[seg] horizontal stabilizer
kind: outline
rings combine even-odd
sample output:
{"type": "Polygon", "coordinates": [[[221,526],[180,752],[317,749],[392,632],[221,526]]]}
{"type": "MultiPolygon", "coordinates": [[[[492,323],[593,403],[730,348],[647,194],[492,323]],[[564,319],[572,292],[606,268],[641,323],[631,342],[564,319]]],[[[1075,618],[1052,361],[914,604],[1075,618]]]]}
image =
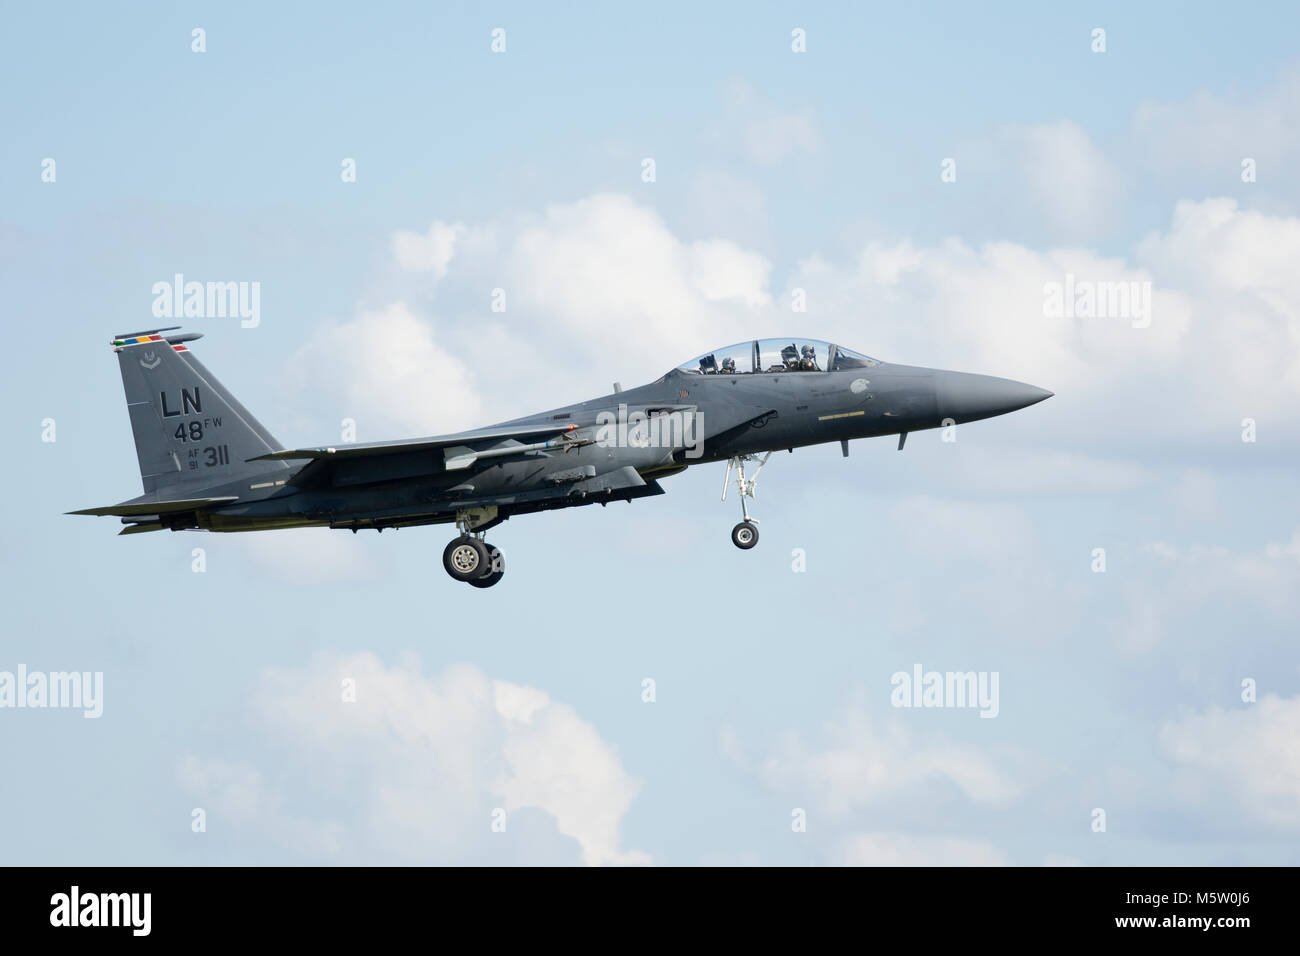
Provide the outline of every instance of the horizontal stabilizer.
{"type": "Polygon", "coordinates": [[[129,517],[133,516],[158,515],[198,510],[230,503],[238,500],[237,496],[216,497],[154,501],[140,501],[126,502],[111,506],[74,511],[66,513],[72,515],[117,516],[129,517]]]}
{"type": "Polygon", "coordinates": [[[449,435],[390,442],[349,444],[335,447],[283,450],[257,456],[248,460],[331,459],[396,454],[465,445],[482,441],[499,441],[556,435],[574,430],[577,426],[571,423],[532,427],[505,427],[482,429],[449,435]]]}

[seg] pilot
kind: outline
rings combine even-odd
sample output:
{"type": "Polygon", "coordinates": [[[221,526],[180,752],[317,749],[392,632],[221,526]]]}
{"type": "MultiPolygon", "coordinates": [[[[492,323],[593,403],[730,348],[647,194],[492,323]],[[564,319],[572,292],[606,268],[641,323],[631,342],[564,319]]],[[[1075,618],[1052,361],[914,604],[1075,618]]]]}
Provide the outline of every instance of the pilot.
{"type": "Polygon", "coordinates": [[[722,360],[721,367],[721,374],[733,375],[737,373],[735,359],[731,357],[727,357],[722,360]]]}
{"type": "Polygon", "coordinates": [[[815,348],[810,345],[804,345],[801,351],[801,359],[799,365],[800,370],[811,371],[815,371],[819,370],[817,364],[815,354],[815,348]]]}

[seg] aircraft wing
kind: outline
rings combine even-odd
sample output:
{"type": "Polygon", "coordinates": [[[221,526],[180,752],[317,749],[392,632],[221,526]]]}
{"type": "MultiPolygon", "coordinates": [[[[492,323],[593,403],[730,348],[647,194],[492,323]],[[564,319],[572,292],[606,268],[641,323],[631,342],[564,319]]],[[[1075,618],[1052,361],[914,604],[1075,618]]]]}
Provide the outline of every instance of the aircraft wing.
{"type": "Polygon", "coordinates": [[[534,439],[561,434],[576,429],[577,425],[566,422],[557,424],[529,427],[508,426],[474,430],[448,435],[388,442],[350,444],[333,447],[296,449],[277,451],[255,457],[248,460],[337,459],[408,453],[474,444],[485,441],[496,441],[534,439]]]}

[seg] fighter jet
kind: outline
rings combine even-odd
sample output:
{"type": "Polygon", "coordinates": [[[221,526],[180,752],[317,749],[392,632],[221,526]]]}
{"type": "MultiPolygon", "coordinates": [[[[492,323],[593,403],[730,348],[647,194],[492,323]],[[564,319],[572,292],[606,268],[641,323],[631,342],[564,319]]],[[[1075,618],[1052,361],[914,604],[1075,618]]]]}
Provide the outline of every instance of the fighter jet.
{"type": "Polygon", "coordinates": [[[69,513],[120,517],[125,535],[162,530],[252,531],[307,527],[357,530],[454,523],[459,533],[444,549],[443,564],[450,577],[480,589],[495,586],[506,571],[502,551],[484,541],[485,532],[516,515],[663,495],[660,481],[693,465],[727,462],[722,499],[734,482],[743,519],[730,530],[734,546],[748,551],[759,542],[758,522],[745,503],[755,497],[759,473],[774,451],[838,441],[847,458],[850,440],[897,434],[899,451],[911,432],[990,418],[1033,405],[1054,394],[1041,388],[997,377],[887,363],[835,344],[801,337],[751,340],[709,352],[672,369],[649,384],[539,413],[481,429],[425,438],[285,449],[196,357],[187,344],[202,336],[173,327],[116,335],[110,343],[117,355],[145,494],[114,505],[69,513]]]}

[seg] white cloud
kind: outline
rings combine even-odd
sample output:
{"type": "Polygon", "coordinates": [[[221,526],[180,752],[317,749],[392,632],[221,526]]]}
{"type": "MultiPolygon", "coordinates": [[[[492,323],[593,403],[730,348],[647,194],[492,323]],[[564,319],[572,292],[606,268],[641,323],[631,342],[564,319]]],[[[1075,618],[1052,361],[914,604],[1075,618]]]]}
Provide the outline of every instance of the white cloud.
{"type": "Polygon", "coordinates": [[[1162,726],[1159,741],[1170,758],[1198,773],[1202,790],[1226,791],[1242,809],[1263,825],[1291,830],[1300,828],[1300,697],[1285,698],[1265,694],[1255,704],[1231,711],[1213,707],[1203,714],[1195,714],[1162,726]]]}
{"type": "Polygon", "coordinates": [[[1220,447],[1229,451],[1243,417],[1255,417],[1272,427],[1300,425],[1300,269],[1300,218],[1241,211],[1231,199],[1178,204],[1167,228],[1144,239],[1126,260],[1075,248],[1037,250],[1005,241],[974,248],[954,238],[923,247],[909,240],[868,243],[857,261],[846,268],[816,256],[802,263],[788,284],[808,290],[809,313],[802,321],[819,334],[887,360],[1002,375],[1049,388],[1058,394],[1051,412],[1078,437],[1140,427],[1145,439],[1217,434],[1220,447]],[[1054,318],[1044,310],[1048,283],[1064,284],[1069,276],[1072,283],[1150,283],[1150,327],[1137,318],[1054,318]]]}
{"type": "Polygon", "coordinates": [[[1045,315],[1046,284],[1066,282],[1068,275],[1089,282],[1145,282],[1152,276],[1140,268],[1080,250],[1035,251],[1012,243],[990,243],[976,250],[951,238],[933,247],[918,247],[909,241],[868,244],[852,272],[829,268],[820,260],[802,265],[789,284],[807,289],[811,322],[846,345],[899,363],[933,365],[1016,378],[1053,389],[1095,390],[1136,368],[1168,367],[1188,327],[1188,306],[1181,296],[1155,288],[1151,328],[1133,328],[1133,320],[1121,318],[1070,319],[1045,315]]]}
{"type": "Polygon", "coordinates": [[[692,242],[688,252],[693,285],[705,299],[711,302],[734,300],[750,306],[770,305],[771,297],[767,291],[768,276],[771,267],[769,262],[760,255],[744,250],[726,239],[692,242]]]}
{"type": "MultiPolygon", "coordinates": [[[[1122,649],[1135,654],[1150,651],[1168,638],[1180,621],[1188,624],[1207,607],[1249,607],[1252,611],[1284,618],[1300,611],[1300,528],[1285,544],[1270,544],[1254,551],[1238,551],[1219,545],[1177,546],[1165,541],[1151,541],[1140,548],[1122,578],[1126,583],[1121,612],[1114,627],[1115,640],[1122,649]]],[[[1175,488],[1175,506],[1186,509],[1187,503],[1178,499],[1189,493],[1175,488]]],[[[1112,555],[1110,571],[1121,569],[1112,555]]]]}
{"type": "MultiPolygon", "coordinates": [[[[355,417],[367,440],[480,425],[592,396],[615,380],[631,385],[649,381],[695,353],[790,326],[789,290],[806,289],[809,312],[795,317],[808,333],[897,362],[1001,375],[1053,389],[1055,422],[1079,438],[1141,427],[1145,440],[1218,434],[1225,450],[1242,417],[1257,417],[1269,427],[1300,425],[1300,271],[1300,219],[1241,211],[1231,199],[1179,204],[1167,229],[1145,238],[1126,259],[1073,248],[1037,250],[1006,241],[972,247],[954,238],[927,245],[870,239],[848,263],[813,256],[800,263],[780,297],[770,287],[772,265],[762,254],[729,239],[680,239],[653,209],[624,195],[601,194],[502,222],[452,227],[437,222],[432,232],[458,247],[454,258],[425,256],[447,264],[437,304],[393,303],[317,332],[294,359],[299,395],[328,394],[339,416],[355,417]],[[1065,283],[1136,283],[1152,292],[1147,316],[1072,318],[1047,314],[1048,288],[1065,283]],[[506,312],[491,312],[487,292],[499,282],[506,293],[506,312]],[[1212,369],[1213,387],[1187,388],[1187,382],[1206,381],[1212,369]]],[[[1098,487],[1119,487],[1142,479],[1118,465],[1084,473],[1098,487]]],[[[1059,471],[1079,463],[1072,449],[1053,466],[1059,471]]]]}
{"type": "Polygon", "coordinates": [[[1215,368],[1217,374],[1242,387],[1242,398],[1268,409],[1260,400],[1262,387],[1284,392],[1291,400],[1300,396],[1300,268],[1300,218],[1267,215],[1256,211],[1239,209],[1235,199],[1216,199],[1199,202],[1179,202],[1167,233],[1151,235],[1138,246],[1138,255],[1165,282],[1176,283],[1204,304],[1196,310],[1199,346],[1185,370],[1190,377],[1199,368],[1215,368]]]}
{"type": "Polygon", "coordinates": [[[1258,91],[1224,94],[1201,91],[1183,101],[1168,103],[1145,102],[1135,111],[1132,122],[1133,147],[1130,154],[1141,159],[1156,177],[1175,180],[1176,186],[1189,186],[1187,173],[1229,182],[1239,179],[1242,159],[1249,156],[1257,160],[1261,187],[1272,181],[1282,181],[1282,188],[1293,187],[1293,177],[1279,175],[1300,159],[1300,69],[1293,66],[1281,72],[1274,84],[1258,91]]]}
{"type": "Polygon", "coordinates": [[[259,770],[244,764],[233,764],[214,759],[204,760],[190,754],[182,758],[177,768],[177,777],[186,791],[203,799],[203,810],[236,827],[261,830],[273,834],[276,841],[293,852],[328,857],[340,854],[344,849],[345,828],[335,821],[313,821],[285,809],[285,796],[271,789],[259,770]]]}
{"type": "Polygon", "coordinates": [[[1122,197],[1124,186],[1120,171],[1092,141],[1086,132],[1074,122],[1062,121],[1015,128],[1006,134],[1020,147],[1024,177],[1030,193],[1057,235],[1076,238],[1094,235],[1105,229],[1122,197]]]}
{"type": "Polygon", "coordinates": [[[455,253],[457,241],[467,230],[463,223],[449,224],[434,220],[426,234],[420,234],[408,231],[400,231],[394,234],[392,241],[394,255],[400,268],[415,271],[431,271],[436,281],[445,277],[449,265],[455,253]]]}
{"type": "Polygon", "coordinates": [[[446,432],[481,425],[482,405],[470,367],[436,340],[433,327],[399,302],[379,310],[367,311],[345,324],[323,324],[290,359],[289,376],[299,399],[310,401],[318,415],[325,401],[340,419],[352,418],[356,423],[358,441],[377,441],[446,432]]]}
{"type": "Polygon", "coordinates": [[[819,127],[811,108],[780,106],[762,97],[749,81],[741,77],[732,77],[723,85],[722,94],[724,112],[714,132],[720,145],[739,142],[743,148],[743,156],[746,161],[765,166],[777,165],[796,154],[817,155],[823,150],[823,142],[819,127]]]}
{"type": "Polygon", "coordinates": [[[988,235],[987,223],[993,222],[1000,233],[1013,235],[1025,229],[1049,236],[1054,243],[1074,243],[1113,233],[1126,208],[1125,198],[1132,185],[1132,172],[1116,163],[1083,127],[1072,121],[1064,119],[1031,124],[1007,124],[959,142],[951,148],[957,164],[957,181],[945,188],[978,233],[988,235]]]}
{"type": "MultiPolygon", "coordinates": [[[[549,207],[543,219],[523,227],[514,243],[512,281],[524,309],[548,316],[547,336],[569,342],[582,359],[616,348],[626,353],[629,336],[664,347],[685,349],[678,362],[697,352],[751,335],[755,308],[771,301],[766,285],[770,265],[761,257],[724,239],[686,244],[676,237],[653,210],[620,195],[598,195],[572,204],[549,207]]],[[[663,358],[657,355],[646,369],[658,374],[666,370],[663,358]]],[[[637,359],[620,355],[620,360],[640,365],[637,359]]]]}
{"type": "Polygon", "coordinates": [[[554,832],[572,841],[582,862],[592,865],[649,863],[648,855],[622,847],[619,830],[639,786],[625,773],[614,749],[570,707],[536,689],[490,679],[471,666],[453,667],[430,679],[411,661],[388,667],[370,653],[319,657],[308,668],[266,671],[249,704],[255,731],[267,749],[236,764],[217,758],[186,757],[177,768],[184,787],[245,838],[255,842],[263,833],[312,858],[339,859],[363,850],[387,861],[475,862],[510,844],[521,811],[542,811],[553,820],[554,832]],[[505,833],[490,830],[494,807],[507,811],[505,833]],[[356,702],[343,701],[343,680],[354,681],[356,702]]]}
{"type": "Polygon", "coordinates": [[[652,209],[621,195],[598,195],[573,203],[550,206],[542,216],[524,216],[502,223],[452,227],[436,222],[428,238],[399,234],[394,243],[400,265],[446,269],[436,305],[394,301],[382,308],[364,310],[348,322],[322,325],[292,357],[287,377],[295,397],[312,401],[311,415],[328,420],[316,396],[326,395],[334,415],[356,419],[360,442],[435,433],[483,425],[568,401],[582,400],[617,378],[629,386],[649,381],[698,352],[752,336],[759,317],[771,310],[768,260],[724,238],[682,242],[652,209]],[[506,311],[490,311],[488,290],[498,282],[504,291],[506,311]],[[591,370],[598,367],[607,369],[595,385],[591,370]],[[654,344],[652,348],[629,348],[632,340],[654,344]]]}
{"type": "Polygon", "coordinates": [[[968,839],[888,833],[867,833],[852,835],[846,842],[840,861],[845,866],[1008,866],[1010,862],[1004,852],[988,842],[968,839]]]}
{"type": "Polygon", "coordinates": [[[983,841],[896,829],[911,820],[929,830],[934,819],[953,820],[962,809],[993,810],[1008,807],[1022,795],[1014,774],[970,744],[951,744],[932,733],[910,732],[897,710],[886,720],[873,720],[867,713],[861,695],[838,717],[825,724],[815,743],[794,732],[783,733],[767,748],[748,752],[732,729],[723,727],[719,748],[728,760],[808,814],[808,832],[828,862],[849,865],[1004,865],[1008,862],[1002,851],[983,841]],[[916,808],[925,807],[918,818],[916,808]]]}
{"type": "MultiPolygon", "coordinates": [[[[758,776],[767,786],[825,810],[834,818],[845,818],[857,812],[943,783],[951,787],[972,803],[1002,807],[1019,795],[1019,786],[987,757],[970,746],[949,744],[931,735],[921,736],[907,732],[897,715],[886,724],[876,725],[859,705],[854,707],[842,718],[826,725],[822,744],[810,746],[796,733],[785,734],[753,767],[758,776]]],[[[733,740],[725,745],[734,753],[736,746],[733,740]]]]}

